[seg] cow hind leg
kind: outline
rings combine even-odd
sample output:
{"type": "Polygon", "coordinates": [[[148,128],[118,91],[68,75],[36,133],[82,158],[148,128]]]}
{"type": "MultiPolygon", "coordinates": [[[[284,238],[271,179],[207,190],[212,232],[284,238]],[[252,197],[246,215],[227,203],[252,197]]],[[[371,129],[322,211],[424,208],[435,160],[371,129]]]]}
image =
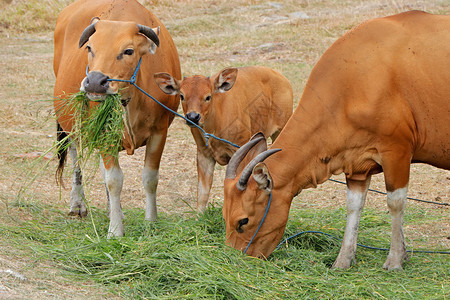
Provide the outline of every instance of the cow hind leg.
{"type": "Polygon", "coordinates": [[[392,229],[390,250],[386,261],[383,266],[384,269],[391,270],[402,270],[403,262],[408,259],[404,238],[403,229],[403,221],[404,209],[406,205],[407,193],[407,189],[409,180],[410,160],[407,152],[398,151],[392,152],[395,154],[391,154],[388,158],[383,157],[383,170],[385,178],[385,182],[387,191],[387,203],[391,217],[391,225],[392,229]]]}
{"type": "Polygon", "coordinates": [[[143,183],[146,195],[145,214],[145,220],[152,221],[156,221],[157,219],[156,193],[159,177],[159,168],[161,157],[164,147],[166,139],[167,130],[163,130],[163,132],[155,133],[147,140],[146,147],[146,151],[144,167],[142,176],[143,180],[143,183]]]}
{"type": "Polygon", "coordinates": [[[356,263],[356,258],[357,238],[360,219],[365,201],[371,178],[367,177],[366,181],[358,181],[347,179],[347,218],[344,236],[339,254],[332,267],[333,268],[339,268],[346,269],[350,267],[352,263],[356,263]]]}
{"type": "Polygon", "coordinates": [[[150,168],[145,166],[144,167],[142,175],[144,188],[146,193],[145,214],[145,219],[149,221],[156,221],[157,219],[156,193],[158,181],[159,181],[159,170],[150,168]]]}
{"type": "Polygon", "coordinates": [[[104,171],[104,177],[105,183],[107,190],[107,195],[109,195],[109,215],[110,221],[107,238],[116,237],[120,237],[124,235],[123,219],[124,215],[123,216],[122,208],[120,202],[120,195],[122,190],[123,184],[123,174],[118,162],[118,160],[110,157],[106,157],[108,158],[103,158],[104,171]]]}
{"type": "Polygon", "coordinates": [[[86,217],[88,213],[85,202],[85,197],[84,190],[82,184],[82,175],[78,160],[78,156],[76,148],[72,143],[69,147],[69,151],[73,164],[74,169],[73,173],[73,177],[72,188],[70,196],[70,203],[71,201],[70,209],[68,215],[71,216],[75,216],[86,217]]]}

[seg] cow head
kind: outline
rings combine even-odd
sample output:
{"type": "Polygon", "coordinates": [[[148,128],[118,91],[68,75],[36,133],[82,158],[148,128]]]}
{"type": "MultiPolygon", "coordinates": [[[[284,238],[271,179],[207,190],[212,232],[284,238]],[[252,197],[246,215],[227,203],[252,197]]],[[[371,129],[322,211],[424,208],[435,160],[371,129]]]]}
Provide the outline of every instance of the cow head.
{"type": "Polygon", "coordinates": [[[158,33],[159,35],[159,27],[155,29],[132,22],[124,22],[95,19],[93,23],[86,28],[82,34],[79,41],[79,48],[85,47],[88,56],[89,72],[82,82],[80,90],[85,91],[88,97],[92,100],[97,100],[103,98],[108,94],[118,94],[119,88],[124,87],[126,84],[113,81],[108,81],[108,79],[122,79],[129,80],[133,74],[141,57],[149,52],[153,54],[159,44],[158,33]]]}
{"type": "Polygon", "coordinates": [[[226,244],[242,251],[246,248],[262,220],[271,194],[272,198],[268,213],[260,229],[247,250],[246,254],[265,259],[275,249],[283,234],[287,220],[286,210],[281,202],[276,199],[277,195],[273,193],[273,181],[268,169],[263,160],[281,150],[275,149],[267,150],[266,141],[262,134],[258,133],[252,137],[250,141],[244,145],[234,154],[229,163],[226,172],[226,177],[224,183],[224,196],[223,215],[226,225],[226,244]],[[237,177],[237,172],[243,162],[245,166],[237,177]],[[245,164],[246,160],[251,162],[245,164]]]}
{"type": "Polygon", "coordinates": [[[185,78],[180,82],[167,73],[159,73],[153,74],[158,85],[166,94],[173,95],[180,94],[183,110],[187,119],[200,126],[203,126],[208,117],[212,109],[215,95],[219,93],[224,93],[232,88],[236,80],[238,69],[236,68],[228,68],[223,70],[213,78],[197,75],[185,78]]]}

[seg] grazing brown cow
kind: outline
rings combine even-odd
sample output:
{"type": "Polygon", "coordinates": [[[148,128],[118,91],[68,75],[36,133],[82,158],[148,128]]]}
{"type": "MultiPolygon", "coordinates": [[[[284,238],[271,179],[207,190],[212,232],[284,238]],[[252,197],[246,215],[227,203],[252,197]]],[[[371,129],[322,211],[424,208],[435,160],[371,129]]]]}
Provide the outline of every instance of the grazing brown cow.
{"type": "MultiPolygon", "coordinates": [[[[125,107],[126,119],[123,146],[129,155],[133,154],[134,150],[142,146],[146,146],[143,180],[146,196],[145,219],[156,220],[156,192],[160,161],[167,135],[167,130],[173,119],[173,115],[155,103],[129,84],[110,81],[107,79],[130,79],[141,58],[142,62],[138,72],[136,84],[159,99],[170,108],[176,110],[179,104],[179,97],[169,96],[159,90],[153,80],[153,73],[162,71],[170,72],[179,78],[181,73],[177,51],[169,33],[160,21],[137,1],[105,0],[93,1],[81,0],[75,2],[64,9],[58,17],[54,35],[55,44],[54,67],[56,78],[54,93],[56,99],[54,103],[58,121],[64,131],[60,133],[60,137],[72,129],[71,113],[60,109],[64,105],[66,96],[81,90],[85,91],[91,100],[103,99],[107,94],[115,94],[121,89],[122,102],[125,107]],[[84,73],[89,62],[89,75],[84,73]]],[[[117,159],[102,158],[105,164],[101,164],[110,206],[110,223],[108,236],[124,236],[120,198],[123,182],[123,175],[117,159]]],[[[87,214],[77,158],[76,150],[72,147],[70,151],[75,167],[71,199],[70,214],[83,216],[87,214]]],[[[61,154],[60,167],[64,167],[65,149],[61,154]]]]}
{"type": "MultiPolygon", "coordinates": [[[[292,88],[288,80],[278,72],[269,68],[260,66],[238,68],[227,68],[216,74],[210,78],[199,75],[186,78],[180,82],[167,73],[161,73],[155,74],[155,78],[160,88],[169,95],[180,95],[183,109],[187,119],[200,126],[207,132],[232,142],[238,145],[243,145],[255,132],[261,132],[274,141],[293,112],[293,95],[292,88]]],[[[197,146],[197,162],[198,180],[197,209],[201,212],[206,208],[212,183],[215,163],[226,165],[237,148],[221,141],[210,138],[208,148],[200,130],[192,126],[191,131],[197,146]]]]}
{"type": "Polygon", "coordinates": [[[450,16],[434,15],[418,11],[412,11],[392,16],[371,20],[361,24],[336,41],[322,56],[311,73],[298,107],[271,148],[259,154],[250,152],[247,156],[255,157],[239,175],[236,171],[245,152],[255,144],[266,143],[258,136],[235,153],[228,166],[224,189],[225,195],[223,213],[226,224],[226,243],[239,250],[246,248],[262,218],[271,193],[272,201],[267,216],[255,238],[246,252],[255,257],[268,257],[276,247],[284,232],[292,199],[304,189],[316,187],[335,174],[345,173],[347,182],[347,223],[340,253],[333,265],[334,268],[349,268],[355,257],[359,222],[372,174],[383,172],[387,191],[387,203],[392,219],[392,230],[390,251],[384,265],[385,269],[400,269],[407,258],[402,227],[411,163],[420,162],[446,169],[450,169],[450,16]]]}

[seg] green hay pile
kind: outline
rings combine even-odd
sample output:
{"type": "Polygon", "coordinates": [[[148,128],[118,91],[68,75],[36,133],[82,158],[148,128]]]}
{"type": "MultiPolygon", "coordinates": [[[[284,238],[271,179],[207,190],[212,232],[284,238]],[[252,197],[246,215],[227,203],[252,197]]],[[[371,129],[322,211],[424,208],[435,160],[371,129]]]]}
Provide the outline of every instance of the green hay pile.
{"type": "Polygon", "coordinates": [[[75,94],[67,101],[66,106],[73,114],[74,124],[71,135],[75,140],[77,144],[80,157],[87,161],[96,149],[102,155],[117,158],[119,150],[122,150],[122,141],[124,128],[123,115],[124,113],[120,94],[108,95],[105,100],[100,101],[97,105],[90,107],[90,100],[85,96],[85,92],[80,92],[75,94]]]}

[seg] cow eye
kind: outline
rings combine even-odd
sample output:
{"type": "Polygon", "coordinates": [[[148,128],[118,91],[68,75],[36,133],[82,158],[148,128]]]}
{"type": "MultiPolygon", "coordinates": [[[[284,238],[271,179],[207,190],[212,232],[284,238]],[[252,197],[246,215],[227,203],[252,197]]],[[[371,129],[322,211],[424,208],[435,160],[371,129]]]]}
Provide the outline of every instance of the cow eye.
{"type": "Polygon", "coordinates": [[[126,55],[133,55],[134,54],[134,50],[132,49],[127,49],[123,52],[125,56],[126,55]]]}
{"type": "Polygon", "coordinates": [[[205,101],[210,101],[211,100],[211,96],[209,94],[205,99],[205,101]]]}
{"type": "Polygon", "coordinates": [[[248,225],[249,220],[248,218],[244,218],[244,219],[239,220],[237,229],[236,229],[238,233],[242,233],[245,231],[242,228],[242,226],[246,225],[247,223],[248,225]]]}
{"type": "Polygon", "coordinates": [[[90,46],[86,46],[86,48],[88,52],[88,53],[92,55],[93,58],[94,56],[94,54],[90,46]]]}
{"type": "Polygon", "coordinates": [[[180,100],[183,101],[184,101],[184,95],[182,94],[180,94],[180,100]]]}

